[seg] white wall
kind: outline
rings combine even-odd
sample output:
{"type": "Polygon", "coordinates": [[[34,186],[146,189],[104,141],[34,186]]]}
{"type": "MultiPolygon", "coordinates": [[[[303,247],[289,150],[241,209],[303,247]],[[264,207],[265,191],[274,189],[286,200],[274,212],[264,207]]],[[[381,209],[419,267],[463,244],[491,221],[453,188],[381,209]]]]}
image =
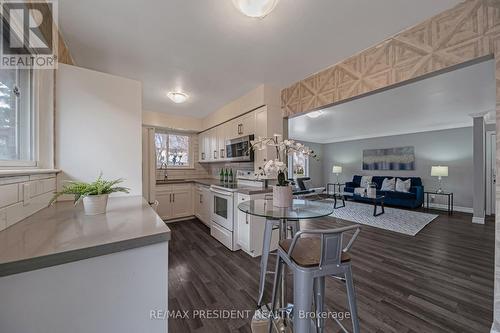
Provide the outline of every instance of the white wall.
{"type": "Polygon", "coordinates": [[[142,119],[142,88],[140,82],[69,65],[60,64],[57,71],[56,108],[56,166],[64,171],[59,175],[58,188],[62,186],[62,180],[72,180],[93,181],[102,170],[104,178],[126,178],[124,186],[129,187],[132,195],[142,195],[142,137],[141,133],[142,119]]]}
{"type": "Polygon", "coordinates": [[[156,112],[144,110],[142,114],[142,121],[143,125],[148,126],[157,127],[180,130],[198,132],[202,131],[202,118],[198,118],[185,116],[181,116],[169,114],[162,112],[156,112]]]}

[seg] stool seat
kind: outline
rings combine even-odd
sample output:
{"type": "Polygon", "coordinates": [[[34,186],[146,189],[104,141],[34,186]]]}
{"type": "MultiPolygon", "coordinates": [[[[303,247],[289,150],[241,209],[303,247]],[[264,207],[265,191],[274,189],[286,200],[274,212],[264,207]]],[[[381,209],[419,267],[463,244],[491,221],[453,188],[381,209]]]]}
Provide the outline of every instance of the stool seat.
{"type": "MultiPolygon", "coordinates": [[[[308,267],[319,266],[320,262],[321,252],[321,238],[317,237],[303,237],[298,239],[291,255],[291,259],[300,266],[304,267],[308,267]]],[[[279,246],[286,252],[288,252],[290,247],[293,240],[291,239],[286,239],[279,242],[279,246]]],[[[341,258],[341,262],[347,262],[351,260],[349,254],[342,252],[341,258]]]]}

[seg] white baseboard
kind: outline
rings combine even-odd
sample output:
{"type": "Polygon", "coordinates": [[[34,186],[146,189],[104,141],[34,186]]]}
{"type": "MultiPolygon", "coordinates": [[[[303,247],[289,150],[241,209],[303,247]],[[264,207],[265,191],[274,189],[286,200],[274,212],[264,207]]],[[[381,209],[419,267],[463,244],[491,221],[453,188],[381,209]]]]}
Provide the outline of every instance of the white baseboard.
{"type": "Polygon", "coordinates": [[[485,218],[483,217],[472,217],[472,223],[479,224],[485,224],[485,218]]]}
{"type": "MultiPolygon", "coordinates": [[[[473,213],[473,208],[471,207],[454,206],[453,209],[454,211],[468,213],[473,213]]],[[[443,210],[447,211],[448,206],[445,204],[430,203],[428,208],[435,209],[443,210]]]]}
{"type": "Polygon", "coordinates": [[[164,222],[168,224],[169,223],[179,222],[182,221],[190,220],[195,218],[194,214],[193,216],[189,216],[181,218],[173,219],[168,220],[162,217],[161,217],[164,222]]]}

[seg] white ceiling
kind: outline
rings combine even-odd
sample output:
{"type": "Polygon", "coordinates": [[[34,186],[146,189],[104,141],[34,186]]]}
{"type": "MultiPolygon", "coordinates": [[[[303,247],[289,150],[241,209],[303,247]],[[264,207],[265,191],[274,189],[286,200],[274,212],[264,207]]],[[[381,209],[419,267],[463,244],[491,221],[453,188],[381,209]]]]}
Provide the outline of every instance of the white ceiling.
{"type": "Polygon", "coordinates": [[[320,117],[312,119],[305,115],[299,116],[289,120],[289,138],[305,141],[321,143],[328,143],[392,135],[421,132],[434,130],[472,126],[472,114],[495,111],[495,80],[494,73],[495,65],[493,60],[484,62],[433,77],[325,109],[320,117]]]}
{"type": "Polygon", "coordinates": [[[147,1],[127,0],[61,0],[59,4],[59,20],[65,40],[77,65],[143,81],[143,109],[199,117],[205,116],[263,83],[281,88],[337,62],[429,17],[455,5],[459,0],[282,0],[270,15],[261,20],[245,17],[234,8],[231,0],[151,0],[147,1]],[[176,105],[166,98],[166,92],[175,89],[185,90],[191,97],[188,103],[176,105]]]}

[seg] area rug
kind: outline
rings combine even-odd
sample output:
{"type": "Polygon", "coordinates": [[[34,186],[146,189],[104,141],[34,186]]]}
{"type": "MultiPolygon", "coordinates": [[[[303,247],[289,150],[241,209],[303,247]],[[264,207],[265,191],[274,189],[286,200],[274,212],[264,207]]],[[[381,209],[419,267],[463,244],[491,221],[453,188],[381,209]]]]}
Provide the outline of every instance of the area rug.
{"type": "MultiPolygon", "coordinates": [[[[337,218],[357,223],[392,231],[412,236],[414,236],[424,228],[428,224],[438,217],[438,215],[424,213],[400,209],[385,207],[385,213],[377,217],[373,216],[373,206],[374,205],[350,201],[345,201],[346,207],[335,209],[331,216],[337,218]]],[[[332,199],[328,199],[324,201],[331,201],[333,205],[332,199]]]]}

